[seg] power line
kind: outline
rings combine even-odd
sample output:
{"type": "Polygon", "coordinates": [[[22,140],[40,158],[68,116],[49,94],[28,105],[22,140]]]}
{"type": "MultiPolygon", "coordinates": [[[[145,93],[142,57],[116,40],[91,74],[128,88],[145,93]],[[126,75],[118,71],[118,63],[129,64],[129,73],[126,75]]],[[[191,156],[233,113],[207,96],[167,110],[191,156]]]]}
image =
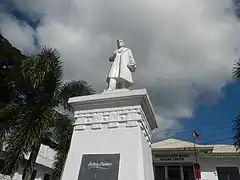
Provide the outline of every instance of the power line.
{"type": "MultiPolygon", "coordinates": [[[[214,127],[208,128],[204,128],[204,132],[209,131],[217,130],[222,129],[228,129],[233,127],[225,126],[221,126],[219,127],[214,127]]],[[[175,133],[176,132],[191,132],[192,130],[193,129],[188,129],[184,130],[185,129],[177,131],[170,131],[175,133]]]]}
{"type": "MultiPolygon", "coordinates": [[[[230,128],[232,129],[232,126],[221,126],[217,127],[219,126],[211,127],[207,126],[209,127],[204,128],[205,133],[207,129],[208,130],[211,130],[209,131],[223,129],[229,129],[227,128],[231,129],[230,128]]],[[[167,132],[173,133],[182,132],[190,132],[194,129],[189,129],[179,128],[177,129],[171,129],[164,131],[167,132]]],[[[159,131],[152,133],[154,134],[158,134],[163,132],[163,130],[159,130],[159,131]]]]}
{"type": "MultiPolygon", "coordinates": [[[[204,144],[217,142],[227,140],[233,139],[233,136],[229,137],[225,138],[227,137],[222,138],[218,136],[220,135],[224,135],[224,134],[221,130],[220,132],[208,134],[205,137],[207,138],[201,138],[205,136],[202,136],[200,133],[201,139],[197,141],[197,144],[204,144]],[[203,140],[209,140],[207,141],[203,142],[205,141],[203,140]],[[202,141],[202,143],[200,142],[198,141],[202,141]]],[[[178,139],[180,140],[190,142],[192,142],[192,138],[189,138],[185,139],[178,139]]],[[[168,136],[167,140],[168,139],[173,137],[172,136],[168,136]]],[[[225,132],[231,132],[229,131],[231,130],[227,131],[225,132]]],[[[188,137],[192,137],[192,133],[191,136],[188,137]]]]}
{"type": "Polygon", "coordinates": [[[204,144],[206,144],[218,142],[228,140],[233,139],[233,137],[225,137],[227,138],[223,138],[210,141],[204,142],[204,144]]]}
{"type": "MultiPolygon", "coordinates": [[[[216,139],[214,140],[201,143],[196,143],[196,145],[208,145],[206,144],[213,145],[209,143],[215,143],[220,142],[225,140],[229,140],[233,138],[231,137],[225,137],[227,138],[216,139]]],[[[179,140],[181,141],[185,141],[190,143],[194,143],[192,142],[192,138],[188,138],[190,139],[179,140]]],[[[167,142],[169,143],[164,143],[163,146],[168,145],[174,144],[177,142],[167,142]]],[[[157,142],[156,142],[154,143],[159,143],[157,142]]]]}

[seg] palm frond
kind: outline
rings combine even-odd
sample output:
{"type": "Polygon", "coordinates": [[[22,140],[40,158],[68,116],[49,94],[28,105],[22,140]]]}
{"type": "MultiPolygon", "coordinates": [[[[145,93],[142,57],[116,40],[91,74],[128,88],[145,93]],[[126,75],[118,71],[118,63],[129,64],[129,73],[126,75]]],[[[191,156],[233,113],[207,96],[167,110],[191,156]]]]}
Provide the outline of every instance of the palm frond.
{"type": "Polygon", "coordinates": [[[60,54],[56,51],[58,50],[50,48],[44,47],[42,48],[41,48],[39,53],[33,58],[29,58],[24,61],[22,65],[22,70],[25,78],[29,80],[34,87],[36,87],[41,86],[43,82],[50,79],[49,75],[51,75],[52,81],[59,80],[61,81],[63,76],[62,62],[60,59],[60,54]]]}
{"type": "Polygon", "coordinates": [[[0,141],[3,142],[3,139],[4,141],[6,135],[8,135],[15,126],[23,117],[27,107],[25,105],[13,104],[8,104],[6,107],[0,110],[0,141]]]}
{"type": "Polygon", "coordinates": [[[13,131],[11,132],[9,137],[7,141],[7,145],[6,149],[7,155],[5,161],[5,168],[9,171],[13,168],[13,164],[15,164],[18,159],[20,154],[24,153],[25,154],[29,153],[32,149],[33,146],[38,143],[41,142],[41,138],[43,134],[48,128],[50,121],[55,120],[56,120],[55,114],[54,111],[53,112],[51,108],[46,109],[42,109],[36,106],[33,110],[29,110],[25,115],[19,124],[19,126],[15,126],[13,131]]]}
{"type": "Polygon", "coordinates": [[[60,87],[58,91],[56,91],[55,98],[54,98],[56,106],[57,105],[61,105],[64,109],[71,110],[73,110],[72,109],[68,103],[69,98],[76,96],[82,96],[94,94],[95,92],[91,85],[89,85],[86,81],[80,80],[79,81],[75,81],[67,82],[62,86],[60,87]]]}
{"type": "Polygon", "coordinates": [[[57,144],[58,145],[54,148],[56,152],[54,159],[54,169],[52,175],[52,179],[56,180],[60,179],[64,166],[66,160],[70,145],[73,131],[73,121],[67,116],[60,114],[58,114],[59,118],[59,119],[56,124],[55,133],[56,137],[55,137],[57,144]]]}
{"type": "Polygon", "coordinates": [[[43,47],[37,55],[33,58],[29,58],[24,61],[23,60],[22,69],[22,73],[24,78],[28,83],[32,92],[36,98],[37,102],[41,102],[41,104],[46,104],[46,103],[50,104],[54,95],[56,91],[61,85],[62,84],[63,72],[62,61],[60,60],[60,56],[56,49],[49,48],[43,47]]]}
{"type": "Polygon", "coordinates": [[[234,136],[233,135],[234,144],[236,147],[240,147],[240,114],[239,112],[233,124],[233,128],[234,136]]]}
{"type": "MultiPolygon", "coordinates": [[[[55,167],[53,175],[56,179],[60,177],[69,148],[73,129],[73,120],[67,116],[61,114],[54,110],[55,107],[62,107],[68,110],[72,110],[71,106],[67,103],[69,98],[75,96],[82,96],[96,93],[91,86],[85,81],[74,81],[63,84],[63,68],[60,56],[56,49],[42,47],[39,53],[35,56],[24,59],[19,70],[21,74],[19,78],[20,85],[17,87],[22,87],[21,91],[26,95],[27,100],[25,105],[10,105],[0,111],[0,140],[4,138],[6,134],[8,134],[6,151],[7,155],[5,161],[5,167],[6,171],[11,172],[19,158],[23,155],[33,151],[34,146],[42,142],[47,143],[51,143],[56,151],[55,162],[55,167]]],[[[30,175],[35,156],[27,163],[25,167],[30,175]]]]}
{"type": "Polygon", "coordinates": [[[233,70],[233,76],[234,78],[239,80],[240,78],[240,60],[239,58],[235,64],[234,63],[233,70]]]}

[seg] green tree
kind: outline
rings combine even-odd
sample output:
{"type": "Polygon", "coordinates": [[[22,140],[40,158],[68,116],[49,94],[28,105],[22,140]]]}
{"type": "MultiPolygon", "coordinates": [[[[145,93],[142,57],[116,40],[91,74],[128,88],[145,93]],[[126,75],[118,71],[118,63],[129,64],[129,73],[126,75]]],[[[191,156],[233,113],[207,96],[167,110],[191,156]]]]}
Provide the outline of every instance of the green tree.
{"type": "Polygon", "coordinates": [[[0,108],[5,106],[10,101],[10,97],[9,90],[11,86],[10,84],[13,80],[20,88],[22,84],[19,81],[20,65],[21,67],[22,60],[26,58],[26,56],[22,55],[20,51],[12,46],[0,33],[0,83],[1,81],[0,88],[0,93],[1,91],[0,98],[0,108]]]}
{"type": "MultiPolygon", "coordinates": [[[[233,126],[234,138],[233,136],[234,141],[234,145],[237,147],[240,147],[240,114],[239,112],[234,122],[233,126]]],[[[239,80],[240,80],[240,60],[239,58],[235,64],[234,63],[233,70],[233,75],[234,79],[239,80]]]]}
{"type": "Polygon", "coordinates": [[[47,139],[50,139],[49,134],[55,139],[56,144],[55,148],[57,152],[55,158],[55,167],[53,175],[55,180],[59,178],[64,164],[69,147],[73,128],[72,123],[72,118],[57,111],[56,108],[60,107],[71,112],[72,108],[68,103],[68,99],[73,96],[78,96],[89,95],[95,93],[91,86],[86,81],[76,81],[63,83],[63,68],[59,53],[55,49],[43,47],[36,56],[25,59],[21,66],[21,75],[23,80],[25,92],[26,97],[26,103],[22,104],[10,104],[0,111],[0,138],[6,142],[6,154],[4,169],[6,173],[11,173],[14,169],[18,161],[26,154],[30,153],[29,159],[26,161],[22,179],[25,180],[30,180],[41,143],[47,139]]]}

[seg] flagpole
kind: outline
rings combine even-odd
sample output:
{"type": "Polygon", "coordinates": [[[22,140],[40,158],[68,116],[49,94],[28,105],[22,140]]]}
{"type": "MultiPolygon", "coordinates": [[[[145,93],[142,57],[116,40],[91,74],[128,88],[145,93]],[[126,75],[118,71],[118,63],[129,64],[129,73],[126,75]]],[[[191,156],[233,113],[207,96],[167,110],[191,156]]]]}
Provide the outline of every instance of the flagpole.
{"type": "Polygon", "coordinates": [[[197,155],[196,148],[195,137],[193,136],[194,149],[195,159],[196,164],[197,162],[197,155]]]}
{"type": "MultiPolygon", "coordinates": [[[[195,138],[193,133],[194,133],[194,129],[193,131],[192,135],[193,139],[194,149],[195,159],[195,163],[199,162],[198,161],[197,156],[196,147],[195,138]]],[[[199,180],[199,178],[196,179],[199,180]]],[[[195,170],[195,167],[194,168],[195,170]]]]}

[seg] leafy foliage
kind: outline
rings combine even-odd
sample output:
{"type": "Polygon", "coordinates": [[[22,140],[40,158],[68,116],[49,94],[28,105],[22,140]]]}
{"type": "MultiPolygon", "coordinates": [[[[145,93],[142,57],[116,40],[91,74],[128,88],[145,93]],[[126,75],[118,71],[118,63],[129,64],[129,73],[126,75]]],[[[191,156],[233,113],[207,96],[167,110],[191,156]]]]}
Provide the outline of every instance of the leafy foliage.
{"type": "Polygon", "coordinates": [[[0,82],[1,80],[0,90],[1,94],[0,95],[0,107],[4,106],[5,104],[9,102],[9,88],[10,84],[14,81],[16,84],[17,82],[18,87],[23,87],[23,84],[21,83],[20,68],[22,61],[27,57],[23,55],[22,55],[20,51],[12,46],[0,33],[0,82]]]}
{"type": "Polygon", "coordinates": [[[55,95],[54,100],[55,100],[54,103],[62,106],[63,108],[68,110],[71,111],[73,110],[68,103],[68,99],[75,96],[81,96],[88,95],[96,93],[95,92],[87,82],[82,80],[78,80],[80,81],[75,81],[67,82],[62,86],[59,89],[55,95]]]}
{"type": "Polygon", "coordinates": [[[72,110],[72,107],[68,103],[68,99],[73,96],[89,95],[95,93],[91,86],[85,81],[76,81],[63,83],[63,69],[59,54],[56,49],[43,47],[37,55],[32,57],[26,58],[22,61],[20,68],[20,75],[22,84],[24,84],[24,92],[27,96],[26,104],[10,104],[0,111],[0,135],[1,141],[6,141],[7,145],[6,148],[7,154],[4,167],[6,172],[10,173],[13,171],[17,161],[25,154],[30,153],[30,157],[25,167],[23,174],[23,179],[29,179],[33,169],[41,143],[43,142],[54,142],[55,146],[54,147],[57,152],[55,159],[55,169],[53,175],[55,179],[59,178],[61,174],[70,144],[73,127],[72,125],[73,121],[72,117],[65,116],[56,111],[56,107],[62,107],[67,110],[72,110]]]}
{"type": "Polygon", "coordinates": [[[238,61],[234,64],[233,69],[233,77],[238,80],[240,79],[240,59],[238,59],[238,61]]]}
{"type": "Polygon", "coordinates": [[[237,116],[236,120],[234,122],[233,127],[234,135],[233,140],[234,138],[234,144],[236,147],[240,147],[240,112],[237,116]]]}
{"type": "MultiPolygon", "coordinates": [[[[233,136],[234,141],[234,145],[238,147],[240,147],[240,113],[239,113],[236,118],[234,122],[233,126],[234,138],[233,136]]],[[[238,59],[238,61],[234,64],[233,69],[233,76],[236,80],[240,80],[240,59],[238,59]]]]}
{"type": "Polygon", "coordinates": [[[55,157],[54,166],[55,167],[53,171],[52,178],[53,179],[55,180],[60,179],[65,162],[67,156],[71,141],[71,139],[73,131],[73,121],[69,120],[69,117],[59,114],[59,118],[60,120],[56,123],[55,136],[56,134],[55,139],[57,142],[57,146],[55,147],[56,153],[55,157]]]}

